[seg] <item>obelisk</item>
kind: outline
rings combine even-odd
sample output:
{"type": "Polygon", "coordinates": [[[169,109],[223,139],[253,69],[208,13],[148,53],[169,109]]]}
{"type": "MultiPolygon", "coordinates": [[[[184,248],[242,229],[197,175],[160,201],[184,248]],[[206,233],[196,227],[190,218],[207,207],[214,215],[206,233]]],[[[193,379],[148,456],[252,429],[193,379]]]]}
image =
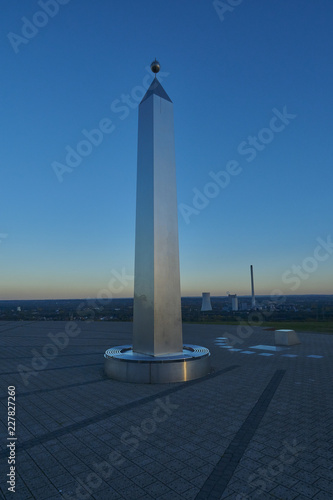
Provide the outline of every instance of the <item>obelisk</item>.
{"type": "Polygon", "coordinates": [[[133,335],[133,352],[154,356],[163,356],[183,352],[179,258],[177,202],[173,103],[156,77],[161,67],[156,60],[150,65],[155,77],[139,106],[136,219],[134,300],[133,335]]]}
{"type": "Polygon", "coordinates": [[[184,382],[208,375],[210,368],[210,353],[207,348],[192,344],[183,345],[182,331],[177,208],[173,103],[156,77],[161,67],[156,60],[150,65],[155,77],[139,106],[138,156],[137,161],[137,191],[136,216],[133,344],[114,346],[104,352],[104,369],[107,377],[124,382],[137,383],[165,383],[184,382]]]}

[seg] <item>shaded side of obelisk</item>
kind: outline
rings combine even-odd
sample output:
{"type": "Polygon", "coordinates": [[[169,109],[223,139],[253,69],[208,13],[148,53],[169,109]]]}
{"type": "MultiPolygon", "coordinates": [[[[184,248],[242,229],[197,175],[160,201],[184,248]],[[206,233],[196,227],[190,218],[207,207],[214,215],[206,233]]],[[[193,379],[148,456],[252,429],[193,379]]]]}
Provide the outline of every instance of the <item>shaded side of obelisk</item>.
{"type": "Polygon", "coordinates": [[[174,130],[173,104],[156,77],[141,102],[139,108],[136,220],[135,255],[134,306],[133,331],[133,351],[149,355],[160,356],[183,352],[179,260],[178,226],[174,130]]]}

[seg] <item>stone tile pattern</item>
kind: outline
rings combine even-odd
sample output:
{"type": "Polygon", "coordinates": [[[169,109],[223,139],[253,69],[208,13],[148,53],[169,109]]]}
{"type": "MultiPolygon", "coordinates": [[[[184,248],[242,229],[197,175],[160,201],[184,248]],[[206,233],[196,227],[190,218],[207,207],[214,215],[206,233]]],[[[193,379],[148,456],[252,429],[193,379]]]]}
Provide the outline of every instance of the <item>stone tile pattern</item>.
{"type": "Polygon", "coordinates": [[[331,396],[333,337],[321,334],[298,333],[302,344],[287,352],[299,354],[297,358],[248,356],[215,346],[215,337],[233,335],[239,342],[233,347],[245,350],[256,344],[274,344],[273,333],[264,331],[259,327],[251,327],[252,332],[245,337],[237,327],[194,325],[184,325],[184,341],[206,346],[211,350],[212,376],[180,388],[180,384],[152,385],[127,384],[105,379],[103,372],[103,353],[109,347],[131,342],[132,324],[126,323],[79,322],[80,335],[69,339],[68,345],[47,361],[46,367],[31,375],[26,386],[19,372],[19,364],[31,367],[32,358],[52,343],[48,334],[56,335],[64,331],[66,324],[62,322],[0,322],[1,442],[4,451],[7,437],[7,386],[15,384],[17,393],[17,479],[15,497],[7,489],[6,449],[2,454],[0,469],[1,498],[18,500],[93,499],[169,499],[222,498],[245,500],[254,498],[281,499],[333,499],[333,404],[331,396]],[[204,486],[237,437],[246,440],[249,430],[244,425],[275,373],[280,370],[285,372],[250,440],[238,456],[227,484],[221,489],[205,496],[204,486]],[[324,358],[307,358],[310,354],[324,355],[324,358]]]}

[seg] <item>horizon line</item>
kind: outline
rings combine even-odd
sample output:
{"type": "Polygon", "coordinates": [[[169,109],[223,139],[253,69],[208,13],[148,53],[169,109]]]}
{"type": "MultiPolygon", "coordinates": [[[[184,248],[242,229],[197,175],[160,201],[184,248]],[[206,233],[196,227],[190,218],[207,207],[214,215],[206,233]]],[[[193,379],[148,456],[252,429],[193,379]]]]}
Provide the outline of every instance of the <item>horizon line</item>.
{"type": "MultiPolygon", "coordinates": [[[[59,300],[74,301],[79,301],[77,300],[86,301],[101,301],[124,300],[134,300],[133,296],[129,297],[122,297],[100,298],[95,297],[77,298],[44,298],[16,299],[18,298],[2,299],[0,297],[0,302],[11,301],[55,301],[59,300]]],[[[277,295],[265,294],[261,294],[255,295],[256,298],[263,297],[279,297],[284,296],[288,297],[303,296],[333,296],[333,293],[305,293],[301,294],[285,294],[277,295]]],[[[185,295],[180,298],[202,298],[202,295],[185,295]]],[[[228,295],[211,295],[210,298],[228,298],[228,295]]],[[[250,298],[253,296],[251,294],[247,295],[238,295],[236,294],[238,298],[250,298]]]]}

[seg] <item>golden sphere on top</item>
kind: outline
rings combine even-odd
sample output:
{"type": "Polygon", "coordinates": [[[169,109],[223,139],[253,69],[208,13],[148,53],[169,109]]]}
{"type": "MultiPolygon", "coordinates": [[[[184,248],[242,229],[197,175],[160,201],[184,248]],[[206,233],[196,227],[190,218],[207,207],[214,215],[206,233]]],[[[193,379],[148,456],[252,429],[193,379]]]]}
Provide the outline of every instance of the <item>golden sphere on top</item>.
{"type": "Polygon", "coordinates": [[[160,63],[155,59],[156,60],[152,62],[150,67],[151,67],[152,72],[156,74],[160,71],[160,63]]]}

